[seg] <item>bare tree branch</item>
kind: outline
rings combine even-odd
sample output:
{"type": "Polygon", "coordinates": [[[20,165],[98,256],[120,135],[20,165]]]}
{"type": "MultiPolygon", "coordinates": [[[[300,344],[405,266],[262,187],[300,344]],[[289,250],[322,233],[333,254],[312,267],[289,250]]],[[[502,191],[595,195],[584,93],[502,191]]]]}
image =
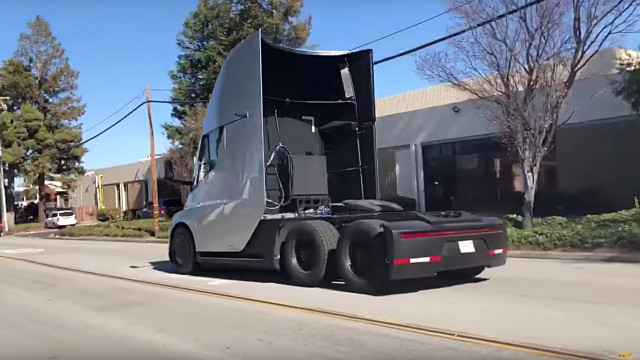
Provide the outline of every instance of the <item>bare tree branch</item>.
{"type": "MultiPolygon", "coordinates": [[[[416,62],[416,69],[421,76],[431,81],[450,83],[455,88],[470,94],[485,104],[483,114],[496,131],[504,135],[504,141],[517,150],[524,181],[525,203],[523,210],[526,221],[530,226],[539,169],[543,159],[553,147],[557,127],[572,119],[575,109],[559,124],[559,117],[565,101],[578,76],[584,77],[583,70],[599,51],[613,42],[618,35],[634,30],[639,23],[640,0],[547,0],[514,15],[475,29],[451,40],[449,49],[421,54],[416,62]]],[[[522,5],[529,0],[482,0],[455,9],[455,26],[461,29],[522,5]]],[[[449,0],[452,6],[461,5],[464,0],[449,0]]]]}

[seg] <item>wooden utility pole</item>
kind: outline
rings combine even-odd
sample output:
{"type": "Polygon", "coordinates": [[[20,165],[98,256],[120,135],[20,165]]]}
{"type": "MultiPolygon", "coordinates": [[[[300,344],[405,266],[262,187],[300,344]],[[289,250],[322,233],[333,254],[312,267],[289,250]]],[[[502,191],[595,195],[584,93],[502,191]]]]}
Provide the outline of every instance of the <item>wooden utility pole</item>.
{"type": "Polygon", "coordinates": [[[159,232],[159,207],[158,202],[157,179],[157,175],[155,158],[154,137],[153,128],[151,107],[150,96],[150,90],[148,86],[146,88],[146,94],[148,114],[149,125],[150,147],[150,163],[151,181],[151,185],[153,208],[154,230],[154,236],[158,238],[159,232]]]}

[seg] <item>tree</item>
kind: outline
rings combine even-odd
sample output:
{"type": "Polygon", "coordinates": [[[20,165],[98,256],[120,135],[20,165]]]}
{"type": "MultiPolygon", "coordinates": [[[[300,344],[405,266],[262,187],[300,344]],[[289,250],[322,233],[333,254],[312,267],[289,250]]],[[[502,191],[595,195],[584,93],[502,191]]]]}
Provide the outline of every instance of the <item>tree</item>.
{"type": "Polygon", "coordinates": [[[13,190],[16,176],[20,173],[26,159],[26,144],[27,136],[24,124],[24,118],[34,116],[33,112],[17,113],[20,103],[29,103],[33,100],[30,96],[35,88],[35,82],[31,73],[21,62],[10,59],[5,61],[0,69],[0,95],[9,98],[5,104],[6,108],[0,115],[0,133],[2,150],[2,163],[4,167],[4,175],[7,181],[6,192],[6,204],[9,222],[9,226],[12,226],[11,215],[15,201],[13,190]]]}
{"type": "Polygon", "coordinates": [[[196,10],[190,13],[183,26],[183,31],[178,35],[177,44],[181,51],[176,64],[176,69],[169,73],[173,83],[172,101],[181,101],[173,107],[172,116],[178,122],[163,124],[167,136],[176,146],[186,148],[179,153],[190,162],[195,154],[201,131],[202,121],[205,112],[204,108],[194,105],[194,101],[204,103],[208,101],[226,56],[238,43],[257,30],[262,29],[264,36],[275,43],[294,48],[298,48],[304,45],[308,39],[311,26],[311,16],[300,19],[303,0],[201,0],[198,4],[196,10]]]}
{"type": "Polygon", "coordinates": [[[626,51],[620,51],[618,55],[620,79],[614,82],[614,92],[616,96],[620,97],[630,104],[631,108],[637,113],[640,112],[640,53],[630,51],[626,51]]]}
{"type": "MultiPolygon", "coordinates": [[[[470,94],[480,100],[483,115],[504,138],[506,144],[515,149],[522,172],[524,196],[523,211],[523,227],[532,227],[534,203],[541,162],[553,147],[561,109],[579,73],[602,48],[610,45],[617,35],[627,32],[637,24],[640,0],[547,0],[525,10],[451,39],[449,51],[436,51],[420,55],[416,62],[417,71],[426,79],[450,83],[455,88],[470,94]]],[[[529,2],[529,0],[485,0],[471,3],[454,10],[458,27],[468,27],[529,2]]],[[[462,5],[464,0],[450,0],[452,6],[462,5]]]]}
{"type": "Polygon", "coordinates": [[[76,94],[77,88],[78,72],[72,69],[61,45],[52,33],[48,23],[38,15],[34,20],[28,24],[29,32],[21,34],[11,63],[14,77],[8,83],[23,84],[24,86],[12,88],[17,93],[23,93],[18,99],[21,110],[23,130],[27,137],[24,143],[25,159],[19,170],[25,178],[35,181],[40,190],[39,215],[40,222],[44,222],[44,186],[46,177],[54,173],[65,179],[83,174],[82,157],[87,151],[80,144],[82,140],[81,126],[78,119],[85,113],[85,106],[76,94]],[[21,74],[17,61],[23,65],[21,74]]]}

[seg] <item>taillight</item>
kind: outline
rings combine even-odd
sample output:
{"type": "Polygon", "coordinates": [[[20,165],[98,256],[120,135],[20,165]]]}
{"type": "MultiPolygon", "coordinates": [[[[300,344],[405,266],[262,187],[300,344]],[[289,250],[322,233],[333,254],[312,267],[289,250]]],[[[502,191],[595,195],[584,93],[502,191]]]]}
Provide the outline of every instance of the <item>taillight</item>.
{"type": "Polygon", "coordinates": [[[165,208],[163,207],[161,208],[160,209],[160,213],[163,214],[165,213],[165,208]]]}
{"type": "Polygon", "coordinates": [[[499,228],[478,228],[480,229],[458,230],[432,231],[428,232],[412,233],[404,233],[399,236],[403,239],[409,239],[431,237],[451,236],[466,235],[481,235],[488,234],[501,233],[503,229],[499,228]]]}
{"type": "Polygon", "coordinates": [[[487,252],[491,255],[495,255],[498,254],[507,253],[508,249],[509,248],[504,248],[500,249],[496,249],[490,250],[487,252]]]}

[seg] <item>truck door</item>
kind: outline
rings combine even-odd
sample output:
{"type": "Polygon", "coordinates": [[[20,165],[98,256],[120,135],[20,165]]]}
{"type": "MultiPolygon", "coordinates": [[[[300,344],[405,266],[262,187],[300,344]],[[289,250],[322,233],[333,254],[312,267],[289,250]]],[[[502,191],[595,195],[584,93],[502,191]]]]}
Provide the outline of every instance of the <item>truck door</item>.
{"type": "Polygon", "coordinates": [[[216,171],[217,158],[223,129],[216,129],[207,134],[204,134],[200,142],[197,159],[194,165],[195,178],[193,187],[184,208],[186,214],[192,219],[195,226],[191,229],[194,236],[194,240],[198,251],[202,248],[207,248],[210,243],[215,240],[213,234],[209,232],[210,225],[220,214],[226,201],[225,197],[212,196],[215,185],[213,179],[213,175],[216,171]]]}

